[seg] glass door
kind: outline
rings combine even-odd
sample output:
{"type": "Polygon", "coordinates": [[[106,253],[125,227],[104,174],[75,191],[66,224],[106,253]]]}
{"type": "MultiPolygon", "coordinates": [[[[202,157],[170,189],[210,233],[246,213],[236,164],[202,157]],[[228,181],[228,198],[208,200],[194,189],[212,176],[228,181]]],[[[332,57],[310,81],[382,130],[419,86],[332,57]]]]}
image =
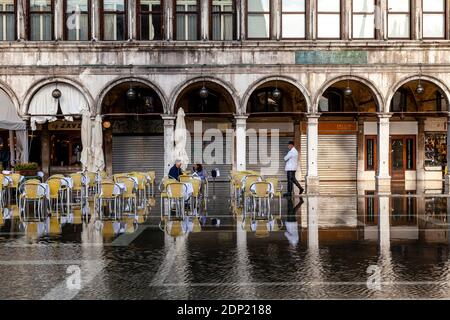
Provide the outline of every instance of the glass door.
{"type": "Polygon", "coordinates": [[[402,138],[396,138],[391,140],[391,172],[392,180],[404,180],[405,176],[404,153],[404,143],[402,138]]]}

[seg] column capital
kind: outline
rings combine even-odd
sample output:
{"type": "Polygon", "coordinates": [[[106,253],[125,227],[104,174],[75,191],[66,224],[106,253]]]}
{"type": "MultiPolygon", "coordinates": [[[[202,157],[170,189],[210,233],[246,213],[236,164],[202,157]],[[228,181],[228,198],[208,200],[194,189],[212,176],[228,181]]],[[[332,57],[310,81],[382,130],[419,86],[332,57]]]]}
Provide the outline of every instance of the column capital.
{"type": "Polygon", "coordinates": [[[245,120],[250,116],[247,114],[234,114],[234,118],[237,120],[245,120]]]}
{"type": "Polygon", "coordinates": [[[175,120],[176,118],[176,116],[170,115],[161,115],[161,118],[164,120],[175,120]]]}
{"type": "Polygon", "coordinates": [[[391,118],[393,114],[391,113],[377,113],[377,117],[380,119],[387,119],[391,118]]]}
{"type": "Polygon", "coordinates": [[[306,116],[309,119],[307,120],[312,119],[319,119],[321,115],[321,113],[307,113],[306,116]]]}

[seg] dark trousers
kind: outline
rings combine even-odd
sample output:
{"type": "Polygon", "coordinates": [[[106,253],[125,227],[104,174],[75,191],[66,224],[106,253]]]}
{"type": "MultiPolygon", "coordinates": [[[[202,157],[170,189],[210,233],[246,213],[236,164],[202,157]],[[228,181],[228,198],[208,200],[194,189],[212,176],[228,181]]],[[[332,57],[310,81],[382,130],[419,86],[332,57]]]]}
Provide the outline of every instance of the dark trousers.
{"type": "Polygon", "coordinates": [[[287,182],[288,180],[287,192],[292,194],[293,192],[293,184],[294,184],[300,189],[298,190],[303,190],[302,186],[300,184],[295,177],[296,171],[287,171],[287,182]]]}

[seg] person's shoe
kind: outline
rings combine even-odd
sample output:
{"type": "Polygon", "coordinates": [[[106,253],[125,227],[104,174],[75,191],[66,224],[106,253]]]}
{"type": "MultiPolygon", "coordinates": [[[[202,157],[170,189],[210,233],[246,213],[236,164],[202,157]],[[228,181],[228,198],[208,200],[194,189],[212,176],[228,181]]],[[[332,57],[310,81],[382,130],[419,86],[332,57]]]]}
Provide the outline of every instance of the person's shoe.
{"type": "Polygon", "coordinates": [[[292,194],[290,193],[285,193],[284,192],[283,197],[292,197],[292,194]]]}
{"type": "Polygon", "coordinates": [[[300,195],[304,193],[304,189],[302,188],[300,188],[299,193],[300,195]]]}

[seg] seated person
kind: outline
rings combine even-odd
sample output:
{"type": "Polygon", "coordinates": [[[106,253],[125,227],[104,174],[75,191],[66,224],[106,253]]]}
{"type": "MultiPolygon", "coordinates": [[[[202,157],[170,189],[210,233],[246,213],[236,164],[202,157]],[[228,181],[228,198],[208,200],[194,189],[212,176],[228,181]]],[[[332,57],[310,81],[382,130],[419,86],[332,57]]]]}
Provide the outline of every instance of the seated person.
{"type": "Polygon", "coordinates": [[[175,179],[175,180],[179,181],[179,177],[182,173],[181,166],[181,160],[176,160],[174,165],[170,169],[168,174],[169,178],[175,179]]]}
{"type": "Polygon", "coordinates": [[[194,168],[193,166],[193,171],[194,175],[198,176],[202,181],[206,180],[207,176],[207,174],[206,170],[204,170],[201,164],[195,164],[194,168]]]}

